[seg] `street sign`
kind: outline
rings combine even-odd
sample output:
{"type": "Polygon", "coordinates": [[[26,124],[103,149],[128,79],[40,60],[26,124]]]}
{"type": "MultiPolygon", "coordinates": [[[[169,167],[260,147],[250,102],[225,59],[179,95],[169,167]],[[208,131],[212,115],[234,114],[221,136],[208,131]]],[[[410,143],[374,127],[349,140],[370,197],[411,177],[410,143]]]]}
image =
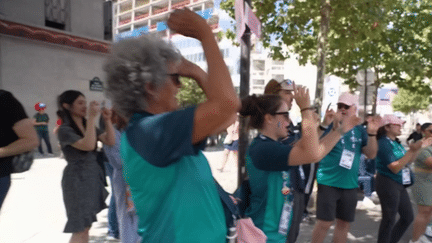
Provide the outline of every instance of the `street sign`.
{"type": "Polygon", "coordinates": [[[246,3],[245,6],[245,15],[246,23],[254,34],[259,38],[261,38],[261,23],[254,13],[249,5],[249,4],[246,3]]]}
{"type": "Polygon", "coordinates": [[[236,28],[236,34],[238,42],[241,42],[241,39],[246,29],[245,23],[244,12],[244,0],[236,0],[235,3],[235,10],[236,28]]]}
{"type": "Polygon", "coordinates": [[[91,81],[90,79],[90,91],[96,91],[103,92],[103,83],[98,77],[94,77],[91,81]]]}

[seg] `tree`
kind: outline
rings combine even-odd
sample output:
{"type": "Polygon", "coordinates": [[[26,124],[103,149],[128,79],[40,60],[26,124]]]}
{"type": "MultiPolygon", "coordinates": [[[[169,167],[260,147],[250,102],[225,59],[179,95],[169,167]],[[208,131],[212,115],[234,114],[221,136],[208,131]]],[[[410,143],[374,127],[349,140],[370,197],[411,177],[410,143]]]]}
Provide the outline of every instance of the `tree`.
{"type": "MultiPolygon", "coordinates": [[[[271,49],[271,54],[274,59],[284,59],[295,53],[300,64],[305,64],[309,62],[316,65],[321,63],[318,74],[324,70],[329,74],[333,74],[345,79],[345,83],[354,88],[358,86],[355,77],[359,70],[371,68],[376,72],[375,88],[379,87],[381,83],[395,82],[399,87],[416,91],[426,94],[432,94],[428,84],[424,80],[432,77],[432,55],[430,51],[432,40],[432,29],[431,0],[384,0],[380,1],[368,0],[321,0],[299,1],[253,0],[252,3],[258,17],[263,24],[263,45],[271,49]],[[320,34],[322,25],[321,21],[323,12],[328,9],[326,4],[330,4],[327,41],[320,34]],[[323,55],[327,58],[325,64],[316,58],[323,55]],[[289,48],[285,53],[282,48],[283,44],[289,48]],[[318,49],[318,44],[325,45],[324,49],[318,49]]],[[[221,3],[221,8],[227,10],[231,17],[234,17],[234,0],[227,0],[221,3]]],[[[233,38],[235,33],[228,31],[226,36],[233,38]]]]}
{"type": "Polygon", "coordinates": [[[194,80],[187,78],[182,77],[180,78],[182,85],[177,96],[177,98],[179,101],[181,107],[185,107],[193,105],[196,105],[205,101],[206,101],[206,97],[203,90],[202,90],[194,80]]]}
{"type": "Polygon", "coordinates": [[[398,93],[394,98],[393,103],[392,101],[392,106],[395,111],[399,111],[408,114],[412,112],[424,110],[428,109],[428,106],[431,104],[432,100],[430,96],[429,95],[425,95],[417,92],[405,89],[401,88],[403,89],[399,89],[398,93]]]}

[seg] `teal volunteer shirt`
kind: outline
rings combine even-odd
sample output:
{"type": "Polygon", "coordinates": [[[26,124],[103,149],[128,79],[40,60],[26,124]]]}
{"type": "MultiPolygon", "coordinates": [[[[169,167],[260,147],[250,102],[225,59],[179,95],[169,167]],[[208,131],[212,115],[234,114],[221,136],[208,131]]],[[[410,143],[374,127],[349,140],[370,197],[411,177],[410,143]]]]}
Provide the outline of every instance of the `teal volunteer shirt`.
{"type": "Polygon", "coordinates": [[[378,145],[379,147],[376,159],[377,167],[377,171],[382,175],[392,179],[402,185],[402,169],[395,175],[388,167],[389,164],[400,159],[405,155],[406,151],[402,145],[395,141],[393,141],[386,136],[382,136],[378,141],[378,145]]]}
{"type": "MultiPolygon", "coordinates": [[[[268,238],[267,243],[284,243],[286,240],[286,235],[278,233],[283,206],[286,199],[282,192],[284,181],[286,181],[286,186],[293,191],[289,176],[290,166],[288,166],[288,157],[292,147],[288,145],[284,145],[265,136],[260,134],[252,142],[247,151],[246,158],[246,168],[249,178],[251,190],[251,201],[246,213],[253,220],[254,224],[264,232],[268,238]],[[283,173],[288,174],[288,178],[283,179],[283,173]]],[[[292,215],[292,209],[288,221],[288,233],[290,227],[292,215]]],[[[292,203],[292,193],[286,198],[292,203]]]]}
{"type": "Polygon", "coordinates": [[[358,187],[358,176],[360,157],[362,152],[362,148],[367,145],[368,136],[364,127],[360,125],[355,127],[344,135],[328,155],[323,158],[319,163],[319,167],[317,171],[317,180],[318,184],[345,189],[353,189],[358,187]],[[351,169],[347,169],[341,166],[340,167],[340,162],[344,148],[355,153],[351,169]]]}
{"type": "Polygon", "coordinates": [[[139,219],[139,234],[142,238],[142,242],[161,243],[224,243],[227,232],[224,213],[208,161],[201,151],[205,140],[199,145],[192,145],[192,135],[195,107],[186,109],[162,114],[153,115],[145,112],[134,115],[122,136],[121,143],[121,152],[124,163],[123,170],[123,176],[130,187],[133,199],[139,219]]]}

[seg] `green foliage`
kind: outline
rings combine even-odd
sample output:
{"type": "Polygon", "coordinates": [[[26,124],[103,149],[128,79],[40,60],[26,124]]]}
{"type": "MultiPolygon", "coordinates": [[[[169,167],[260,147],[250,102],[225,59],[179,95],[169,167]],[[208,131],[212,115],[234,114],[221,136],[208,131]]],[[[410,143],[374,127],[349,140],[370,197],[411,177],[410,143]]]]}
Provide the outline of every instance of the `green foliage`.
{"type": "Polygon", "coordinates": [[[205,101],[206,101],[206,97],[203,91],[194,80],[188,78],[180,77],[182,85],[180,89],[178,95],[177,93],[177,98],[181,107],[185,107],[193,105],[196,105],[205,101]]]}
{"type": "MultiPolygon", "coordinates": [[[[326,48],[326,73],[335,75],[345,79],[345,83],[354,89],[358,84],[355,79],[358,70],[371,68],[377,73],[376,86],[385,83],[395,82],[400,88],[412,90],[424,94],[432,94],[428,83],[424,82],[425,78],[432,79],[432,24],[432,0],[330,0],[329,30],[326,48]]],[[[269,48],[273,59],[285,59],[294,53],[299,63],[303,65],[308,62],[317,65],[317,50],[322,8],[322,0],[283,0],[251,0],[258,18],[262,21],[263,46],[269,48]],[[288,52],[281,51],[283,46],[288,46],[288,52]]],[[[234,0],[224,0],[220,6],[234,19],[234,0]]],[[[229,30],[226,34],[227,38],[235,39],[235,33],[229,30]]]]}
{"type": "Polygon", "coordinates": [[[411,112],[415,111],[426,110],[431,103],[432,101],[431,97],[428,95],[421,94],[421,93],[405,89],[399,89],[398,93],[394,98],[392,105],[394,110],[397,111],[404,112],[402,113],[408,114],[411,112]]]}

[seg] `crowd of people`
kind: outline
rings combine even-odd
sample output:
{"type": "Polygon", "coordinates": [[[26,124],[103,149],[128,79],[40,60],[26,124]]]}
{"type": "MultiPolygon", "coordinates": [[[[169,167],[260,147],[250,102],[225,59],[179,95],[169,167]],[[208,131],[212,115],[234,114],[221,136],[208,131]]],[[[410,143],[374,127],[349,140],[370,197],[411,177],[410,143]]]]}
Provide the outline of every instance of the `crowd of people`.
{"type": "MultiPolygon", "coordinates": [[[[263,95],[252,95],[240,100],[235,91],[229,73],[210,27],[202,17],[187,9],[173,11],[166,24],[173,32],[201,41],[208,66],[207,72],[184,58],[171,44],[151,35],[116,42],[104,67],[107,75],[106,95],[113,103],[112,109],[104,108],[96,101],[87,102],[82,92],[75,90],[68,90],[59,95],[57,100],[59,121],[55,129],[66,164],[61,183],[67,219],[64,232],[73,233],[69,242],[88,242],[90,229],[98,213],[107,206],[106,174],[110,175],[113,196],[110,204],[115,206],[114,218],[118,225],[113,234],[123,242],[226,242],[228,230],[223,206],[208,162],[203,153],[207,137],[228,129],[221,171],[223,172],[228,156],[238,150],[239,128],[239,116],[248,121],[247,128],[257,130],[258,134],[249,145],[246,154],[246,170],[250,185],[250,203],[245,213],[266,236],[268,242],[296,242],[300,231],[300,223],[308,215],[307,206],[315,179],[317,183],[316,221],[310,242],[321,243],[326,238],[329,228],[335,223],[333,242],[338,243],[346,242],[351,223],[355,220],[358,188],[364,176],[369,175],[363,188],[367,197],[375,189],[382,207],[382,218],[378,232],[378,243],[398,242],[413,221],[414,229],[411,242],[428,242],[423,234],[432,217],[432,123],[419,124],[416,133],[409,137],[409,149],[405,150],[398,138],[404,121],[393,115],[370,116],[362,123],[358,115],[358,96],[347,92],[340,95],[336,111],[327,109],[322,120],[311,102],[308,89],[289,80],[269,80],[263,95]],[[179,108],[176,96],[182,84],[179,77],[192,78],[202,88],[207,98],[206,102],[187,108],[179,108]],[[295,126],[289,116],[294,100],[301,112],[301,123],[295,126]],[[411,185],[418,212],[415,218],[407,189],[411,185]],[[103,130],[94,126],[100,114],[103,130]],[[369,165],[373,165],[372,173],[363,173],[369,165]],[[98,141],[103,144],[103,153],[98,148],[98,141]],[[415,160],[413,172],[408,165],[415,160]]],[[[44,154],[41,145],[42,140],[47,144],[48,153],[52,154],[47,127],[49,118],[44,111],[46,105],[40,102],[34,107],[38,112],[33,119],[28,118],[22,106],[10,92],[0,90],[0,106],[6,115],[0,122],[0,208],[9,189],[13,156],[39,147],[39,153],[44,154]]]]}

